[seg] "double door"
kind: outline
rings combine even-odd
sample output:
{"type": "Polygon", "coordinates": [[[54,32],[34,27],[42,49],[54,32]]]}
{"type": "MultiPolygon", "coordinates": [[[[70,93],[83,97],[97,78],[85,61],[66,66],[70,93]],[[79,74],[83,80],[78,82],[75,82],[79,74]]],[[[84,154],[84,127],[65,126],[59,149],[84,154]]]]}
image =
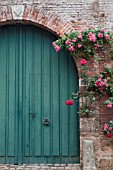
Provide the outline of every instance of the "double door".
{"type": "Polygon", "coordinates": [[[76,103],[70,107],[66,106],[65,103],[71,93],[78,90],[78,82],[77,71],[74,64],[73,59],[63,52],[57,54],[52,47],[52,43],[55,39],[53,35],[39,28],[28,25],[13,25],[11,26],[3,26],[0,30],[0,163],[11,163],[15,164],[22,163],[74,163],[79,162],[79,126],[77,110],[78,112],[78,103],[76,103]]]}

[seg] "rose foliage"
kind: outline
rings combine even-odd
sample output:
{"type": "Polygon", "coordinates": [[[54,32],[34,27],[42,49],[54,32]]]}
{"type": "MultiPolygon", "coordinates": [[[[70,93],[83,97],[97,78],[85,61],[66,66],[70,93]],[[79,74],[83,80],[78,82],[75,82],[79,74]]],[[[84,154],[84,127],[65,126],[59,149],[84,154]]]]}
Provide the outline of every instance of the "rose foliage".
{"type": "Polygon", "coordinates": [[[101,98],[106,95],[108,96],[108,98],[105,102],[104,100],[104,104],[106,104],[108,108],[112,108],[113,102],[113,68],[105,68],[104,71],[99,74],[94,76],[90,78],[88,78],[88,84],[86,88],[87,93],[91,94],[92,95],[96,98],[97,95],[99,99],[100,98],[101,98]]]}
{"type": "Polygon", "coordinates": [[[104,124],[103,129],[105,136],[106,134],[108,138],[112,138],[113,136],[113,120],[110,120],[108,124],[104,124]]]}
{"type": "MultiPolygon", "coordinates": [[[[62,48],[70,52],[70,54],[74,57],[80,57],[81,71],[81,78],[86,88],[85,93],[79,92],[80,93],[79,97],[85,97],[85,102],[83,102],[81,107],[80,110],[81,115],[91,116],[92,112],[92,105],[97,99],[98,98],[102,97],[106,94],[108,94],[108,99],[104,103],[108,106],[106,107],[111,108],[113,104],[113,68],[109,69],[107,68],[101,73],[90,78],[88,74],[87,75],[88,70],[87,61],[93,58],[93,60],[98,52],[98,51],[103,50],[106,45],[111,49],[113,40],[112,35],[110,31],[107,31],[102,27],[95,28],[91,25],[89,29],[78,32],[75,31],[69,34],[65,34],[65,37],[61,38],[60,38],[54,42],[53,43],[53,47],[55,48],[56,52],[60,52],[62,48]]],[[[67,105],[74,105],[73,101],[77,101],[76,100],[76,94],[72,95],[71,99],[72,101],[68,100],[64,103],[67,105]],[[75,96],[75,98],[72,97],[75,96]]],[[[99,57],[98,55],[98,59],[99,61],[99,57]]]]}
{"type": "Polygon", "coordinates": [[[112,36],[110,32],[105,30],[105,29],[101,27],[97,28],[95,28],[92,26],[90,26],[89,29],[80,31],[81,32],[75,32],[75,31],[69,34],[66,34],[65,32],[65,37],[61,38],[60,38],[54,42],[53,43],[54,49],[55,47],[56,52],[58,52],[62,49],[64,49],[70,52],[72,56],[76,57],[80,57],[79,56],[85,59],[88,59],[95,55],[96,52],[101,49],[106,45],[104,44],[110,45],[111,38],[112,36]]]}

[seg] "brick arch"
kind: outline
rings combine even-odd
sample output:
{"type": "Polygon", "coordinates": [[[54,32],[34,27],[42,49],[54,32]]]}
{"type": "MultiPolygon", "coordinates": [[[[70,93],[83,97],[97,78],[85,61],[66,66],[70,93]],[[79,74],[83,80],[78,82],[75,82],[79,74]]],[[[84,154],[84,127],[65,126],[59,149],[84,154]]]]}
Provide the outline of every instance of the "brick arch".
{"type": "Polygon", "coordinates": [[[42,8],[39,8],[33,5],[10,5],[8,6],[0,7],[0,25],[6,24],[9,23],[21,22],[25,23],[26,22],[34,24],[46,29],[52,32],[61,37],[64,36],[65,31],[67,33],[68,33],[74,29],[70,23],[65,21],[66,20],[61,19],[57,14],[48,12],[43,10],[42,8]]]}
{"type": "MultiPolygon", "coordinates": [[[[48,12],[49,11],[45,11],[41,8],[39,8],[34,5],[7,5],[9,6],[4,6],[0,7],[0,25],[12,24],[19,23],[30,23],[33,25],[35,25],[45,29],[53,33],[58,36],[63,37],[65,32],[68,33],[69,33],[74,30],[75,30],[75,27],[74,27],[68,22],[60,18],[57,14],[48,12]]],[[[78,69],[78,74],[80,74],[79,63],[77,59],[76,61],[74,57],[74,61],[78,69]]],[[[79,28],[78,26],[78,28],[77,31],[79,28]]]]}

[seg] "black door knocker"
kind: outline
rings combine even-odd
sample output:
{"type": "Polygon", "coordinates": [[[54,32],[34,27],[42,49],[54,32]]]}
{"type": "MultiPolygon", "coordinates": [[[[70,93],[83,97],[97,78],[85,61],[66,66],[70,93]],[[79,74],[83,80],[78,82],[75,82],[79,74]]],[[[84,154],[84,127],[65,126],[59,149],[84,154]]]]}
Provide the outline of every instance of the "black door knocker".
{"type": "Polygon", "coordinates": [[[50,124],[50,120],[49,122],[48,118],[45,118],[45,120],[43,122],[44,125],[48,126],[50,124]]]}

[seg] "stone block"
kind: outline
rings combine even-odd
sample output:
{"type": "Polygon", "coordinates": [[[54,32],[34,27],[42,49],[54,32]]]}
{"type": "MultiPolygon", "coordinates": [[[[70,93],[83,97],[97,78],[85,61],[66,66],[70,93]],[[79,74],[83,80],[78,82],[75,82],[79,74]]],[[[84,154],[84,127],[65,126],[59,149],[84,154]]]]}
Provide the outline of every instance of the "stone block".
{"type": "Polygon", "coordinates": [[[24,11],[24,5],[13,5],[11,6],[12,10],[13,19],[16,19],[14,20],[18,19],[22,19],[22,18],[24,11]]]}
{"type": "Polygon", "coordinates": [[[73,168],[71,166],[67,166],[66,165],[65,170],[71,170],[73,168]]]}
{"type": "Polygon", "coordinates": [[[83,170],[97,170],[96,164],[95,163],[95,158],[94,147],[93,140],[83,140],[83,170]]]}

